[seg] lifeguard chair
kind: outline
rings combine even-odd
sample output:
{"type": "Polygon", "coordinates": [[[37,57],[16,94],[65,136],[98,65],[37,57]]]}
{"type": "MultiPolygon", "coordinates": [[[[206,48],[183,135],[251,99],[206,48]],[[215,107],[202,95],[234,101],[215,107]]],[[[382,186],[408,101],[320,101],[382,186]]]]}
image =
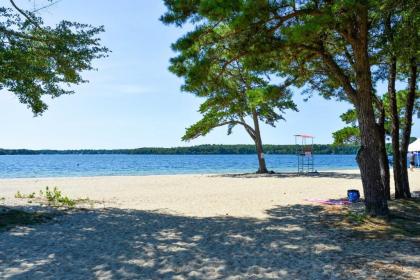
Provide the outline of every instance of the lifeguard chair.
{"type": "Polygon", "coordinates": [[[298,135],[294,135],[295,139],[296,151],[298,167],[298,173],[313,173],[314,171],[314,161],[313,146],[313,142],[314,136],[303,134],[296,134],[298,135]]]}

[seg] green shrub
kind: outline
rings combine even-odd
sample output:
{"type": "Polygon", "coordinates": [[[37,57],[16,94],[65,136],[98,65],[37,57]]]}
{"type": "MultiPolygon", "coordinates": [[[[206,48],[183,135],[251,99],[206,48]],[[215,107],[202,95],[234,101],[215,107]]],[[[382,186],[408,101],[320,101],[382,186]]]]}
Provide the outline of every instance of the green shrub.
{"type": "MultiPolygon", "coordinates": [[[[63,195],[61,191],[56,187],[55,186],[52,190],[47,186],[44,190],[40,190],[39,193],[39,197],[36,197],[36,193],[35,192],[28,194],[23,194],[19,191],[15,194],[15,198],[24,199],[37,199],[41,201],[39,202],[42,202],[46,200],[47,204],[53,206],[59,206],[74,207],[76,204],[76,200],[71,199],[68,197],[63,195]]],[[[29,200],[28,203],[32,203],[32,200],[29,200]]]]}
{"type": "MultiPolygon", "coordinates": [[[[61,191],[56,187],[54,187],[51,191],[48,186],[47,186],[45,190],[45,197],[49,203],[50,204],[56,206],[63,206],[74,207],[76,203],[76,201],[71,199],[67,196],[63,196],[61,191]]],[[[42,193],[42,192],[43,191],[39,192],[42,193]]]]}

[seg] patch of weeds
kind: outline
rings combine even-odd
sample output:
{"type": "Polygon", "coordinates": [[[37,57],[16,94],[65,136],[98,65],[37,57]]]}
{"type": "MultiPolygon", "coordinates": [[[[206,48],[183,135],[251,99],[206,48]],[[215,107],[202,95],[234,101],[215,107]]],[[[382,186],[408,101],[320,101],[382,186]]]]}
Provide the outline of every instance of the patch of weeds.
{"type": "Polygon", "coordinates": [[[48,186],[47,186],[44,192],[41,189],[40,194],[41,197],[45,197],[48,202],[49,205],[56,206],[64,206],[72,208],[76,205],[76,201],[66,196],[62,195],[62,192],[56,187],[54,187],[51,191],[48,186]]]}
{"type": "Polygon", "coordinates": [[[22,210],[8,209],[4,210],[6,211],[0,211],[0,231],[9,229],[15,226],[20,226],[37,224],[45,222],[52,219],[52,215],[42,213],[38,213],[34,212],[35,213],[27,212],[22,210]]]}
{"type": "Polygon", "coordinates": [[[16,195],[15,193],[15,198],[24,199],[29,199],[27,198],[31,199],[35,198],[35,192],[28,194],[23,194],[19,191],[17,191],[16,195]]]}
{"type": "Polygon", "coordinates": [[[367,217],[366,214],[364,214],[353,212],[349,210],[346,215],[346,217],[350,223],[357,224],[361,224],[366,221],[367,217]]]}
{"type": "Polygon", "coordinates": [[[35,192],[28,194],[24,194],[19,191],[15,194],[15,198],[24,199],[28,199],[28,203],[38,202],[38,203],[56,207],[67,207],[72,208],[77,204],[77,200],[72,199],[67,196],[63,195],[61,191],[55,186],[52,190],[47,186],[44,191],[40,189],[38,197],[35,192]]]}

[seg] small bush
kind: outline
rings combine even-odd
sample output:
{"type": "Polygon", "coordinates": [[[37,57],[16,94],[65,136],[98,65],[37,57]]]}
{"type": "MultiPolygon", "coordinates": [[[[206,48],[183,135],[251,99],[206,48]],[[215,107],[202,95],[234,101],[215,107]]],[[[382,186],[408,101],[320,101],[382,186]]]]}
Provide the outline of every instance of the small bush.
{"type": "Polygon", "coordinates": [[[47,186],[45,190],[45,197],[49,203],[55,206],[61,206],[74,207],[76,203],[76,201],[71,199],[67,196],[63,196],[61,191],[56,187],[54,187],[51,191],[48,186],[47,186]]]}

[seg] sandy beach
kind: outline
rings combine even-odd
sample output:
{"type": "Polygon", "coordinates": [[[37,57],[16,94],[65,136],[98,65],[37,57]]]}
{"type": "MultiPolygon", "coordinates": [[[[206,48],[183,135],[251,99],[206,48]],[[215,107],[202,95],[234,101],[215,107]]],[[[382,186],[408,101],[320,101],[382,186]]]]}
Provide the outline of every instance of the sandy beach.
{"type": "MultiPolygon", "coordinates": [[[[323,207],[307,199],[336,199],[345,197],[348,188],[363,190],[358,171],[325,171],[316,176],[299,176],[292,174],[280,174],[261,176],[250,174],[204,175],[171,175],[163,176],[7,179],[0,180],[1,197],[5,198],[3,204],[17,207],[36,208],[34,204],[14,197],[17,191],[24,193],[37,192],[47,186],[57,186],[66,195],[73,198],[88,198],[97,202],[91,209],[71,212],[56,217],[51,222],[25,227],[19,227],[0,233],[0,278],[13,279],[94,279],[242,279],[247,278],[282,279],[356,279],[361,278],[382,279],[388,277],[395,279],[419,279],[420,257],[419,239],[395,240],[374,240],[353,238],[344,231],[330,229],[318,221],[323,207]]],[[[420,171],[410,172],[411,191],[420,192],[420,171]]]]}

